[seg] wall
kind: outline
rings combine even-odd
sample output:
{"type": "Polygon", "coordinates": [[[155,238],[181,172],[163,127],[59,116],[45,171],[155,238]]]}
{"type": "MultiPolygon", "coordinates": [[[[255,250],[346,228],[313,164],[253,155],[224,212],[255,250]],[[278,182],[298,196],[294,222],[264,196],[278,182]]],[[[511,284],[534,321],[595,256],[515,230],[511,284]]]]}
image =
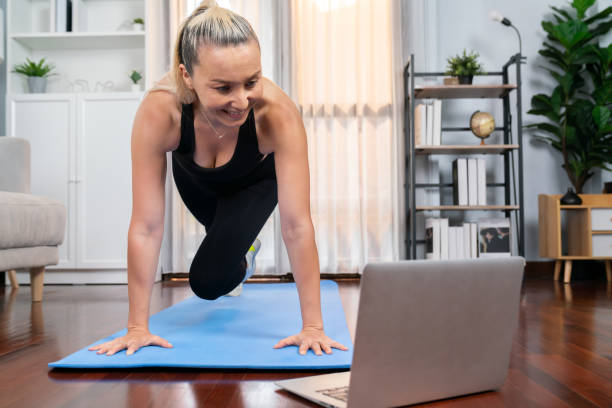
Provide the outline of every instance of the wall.
{"type": "MultiPolygon", "coordinates": [[[[548,2],[517,0],[511,2],[500,0],[464,0],[459,2],[450,0],[403,0],[403,10],[404,62],[408,61],[411,52],[422,58],[425,62],[415,61],[416,70],[445,71],[446,58],[461,52],[464,48],[479,52],[481,61],[487,71],[500,71],[503,64],[519,50],[518,38],[514,30],[490,19],[487,14],[492,10],[496,10],[509,19],[520,31],[522,38],[522,54],[527,57],[527,64],[522,66],[522,101],[523,125],[543,121],[541,117],[527,114],[532,96],[552,90],[555,83],[540,66],[546,64],[546,60],[537,53],[546,37],[541,25],[542,19],[552,20],[552,14],[548,4],[562,8],[568,6],[566,1],[552,0],[548,2]]],[[[548,145],[537,141],[531,137],[529,131],[523,131],[524,201],[525,207],[525,255],[528,260],[538,260],[538,217],[537,198],[539,194],[563,194],[571,184],[560,166],[562,162],[561,154],[548,145]]],[[[443,105],[443,126],[466,126],[472,112],[478,110],[491,112],[500,124],[502,119],[502,104],[499,100],[446,100],[443,105]]],[[[585,193],[600,193],[604,181],[612,180],[612,173],[597,171],[595,175],[585,186],[585,193]]],[[[479,142],[470,132],[443,134],[443,143],[474,143],[479,142]]],[[[502,161],[489,157],[487,163],[489,181],[503,181],[502,161]]],[[[441,160],[442,182],[450,182],[450,165],[441,160]]],[[[476,77],[474,84],[493,83],[501,77],[476,77]]],[[[494,201],[502,203],[503,197],[493,191],[488,197],[489,202],[494,201]]],[[[500,142],[502,134],[493,134],[486,143],[500,142]]],[[[512,92],[511,103],[513,110],[516,105],[516,92],[512,92]]],[[[603,11],[605,1],[600,1],[594,6],[603,11]]],[[[602,45],[609,45],[612,35],[608,35],[602,45]]],[[[509,79],[512,83],[515,77],[513,69],[509,79]]],[[[516,126],[512,131],[516,139],[516,126]]],[[[516,125],[515,114],[513,120],[516,125]]]]}
{"type": "MultiPolygon", "coordinates": [[[[0,95],[2,96],[0,99],[0,136],[6,136],[5,114],[6,92],[6,63],[4,60],[0,65],[0,95]]],[[[4,21],[2,22],[4,43],[4,52],[3,59],[6,60],[6,45],[7,41],[6,28],[6,0],[0,0],[0,7],[3,11],[4,21]]]]}

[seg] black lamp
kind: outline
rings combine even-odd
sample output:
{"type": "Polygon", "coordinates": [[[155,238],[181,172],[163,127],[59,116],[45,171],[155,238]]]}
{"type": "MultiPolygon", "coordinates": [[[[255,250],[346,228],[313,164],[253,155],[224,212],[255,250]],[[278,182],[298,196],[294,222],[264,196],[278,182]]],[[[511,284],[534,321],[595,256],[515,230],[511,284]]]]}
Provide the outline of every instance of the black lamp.
{"type": "Polygon", "coordinates": [[[501,22],[503,25],[512,27],[516,32],[518,36],[519,40],[519,53],[522,57],[522,43],[520,34],[517,28],[512,24],[510,20],[501,15],[502,14],[497,11],[490,11],[489,16],[492,20],[501,22]]]}

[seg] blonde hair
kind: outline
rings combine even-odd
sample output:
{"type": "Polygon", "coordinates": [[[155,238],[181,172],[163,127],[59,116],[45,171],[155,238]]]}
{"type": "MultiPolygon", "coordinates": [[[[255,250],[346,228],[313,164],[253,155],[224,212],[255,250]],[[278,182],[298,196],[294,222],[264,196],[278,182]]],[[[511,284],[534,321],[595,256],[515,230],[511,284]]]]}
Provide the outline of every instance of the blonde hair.
{"type": "Polygon", "coordinates": [[[193,66],[199,62],[198,51],[201,45],[211,45],[223,47],[232,46],[243,44],[254,39],[259,47],[259,42],[253,29],[246,19],[230,10],[218,6],[215,0],[204,0],[180,25],[174,48],[172,66],[170,71],[166,76],[169,83],[165,85],[161,84],[163,79],[155,84],[151,91],[159,89],[172,90],[176,95],[181,104],[189,104],[195,101],[197,96],[194,91],[188,88],[183,79],[179,66],[182,63],[191,77],[193,73],[193,66]]]}

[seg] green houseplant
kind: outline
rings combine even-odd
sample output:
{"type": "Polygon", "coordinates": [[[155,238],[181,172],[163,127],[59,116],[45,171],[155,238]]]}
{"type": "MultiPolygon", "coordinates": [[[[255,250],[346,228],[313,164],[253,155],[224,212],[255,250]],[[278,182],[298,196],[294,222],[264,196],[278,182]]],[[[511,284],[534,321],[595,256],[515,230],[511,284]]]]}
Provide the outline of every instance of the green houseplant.
{"type": "Polygon", "coordinates": [[[478,60],[479,54],[471,51],[469,55],[464,48],[463,54],[457,54],[456,56],[447,58],[447,68],[445,74],[458,77],[460,84],[471,84],[474,75],[484,74],[485,72],[478,60]]]}
{"type": "Polygon", "coordinates": [[[27,78],[29,91],[31,93],[44,93],[46,88],[47,79],[48,77],[56,74],[51,72],[55,67],[55,65],[50,63],[45,63],[45,58],[42,58],[39,62],[35,62],[26,57],[26,62],[18,65],[14,65],[12,72],[25,76],[27,78]]]}
{"type": "Polygon", "coordinates": [[[141,73],[137,70],[132,70],[129,76],[129,77],[132,82],[132,91],[140,91],[140,86],[139,82],[142,78],[142,77],[141,73]]]}
{"type": "Polygon", "coordinates": [[[534,137],[548,143],[562,154],[563,160],[562,166],[577,193],[582,193],[585,182],[595,174],[591,171],[597,167],[608,170],[612,170],[610,166],[612,162],[612,122],[611,118],[612,98],[612,44],[607,47],[599,47],[599,39],[612,28],[612,7],[608,7],[604,10],[590,17],[586,17],[586,11],[594,4],[596,0],[574,0],[571,4],[572,9],[561,9],[551,6],[555,21],[542,21],[542,27],[548,35],[539,54],[546,58],[552,67],[543,67],[557,83],[552,92],[538,94],[532,97],[530,114],[543,116],[549,121],[532,124],[526,127],[536,129],[546,134],[534,133],[534,137]]]}
{"type": "Polygon", "coordinates": [[[141,18],[134,18],[132,21],[132,26],[134,31],[142,31],[144,27],[144,20],[141,18]]]}

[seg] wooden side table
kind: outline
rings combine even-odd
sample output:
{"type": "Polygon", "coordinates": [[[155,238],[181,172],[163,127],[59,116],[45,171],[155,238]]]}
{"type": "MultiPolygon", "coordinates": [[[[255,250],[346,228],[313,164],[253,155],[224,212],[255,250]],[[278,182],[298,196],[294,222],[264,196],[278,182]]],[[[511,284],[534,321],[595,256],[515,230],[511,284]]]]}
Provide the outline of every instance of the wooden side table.
{"type": "Polygon", "coordinates": [[[569,283],[571,279],[572,266],[573,260],[604,260],[605,264],[607,281],[612,283],[612,194],[585,194],[580,196],[584,202],[580,205],[563,205],[559,202],[562,195],[538,195],[539,217],[539,253],[541,257],[555,259],[554,280],[559,280],[562,265],[564,261],[564,283],[569,283]],[[566,220],[566,230],[562,231],[562,217],[566,220]],[[563,252],[563,242],[567,242],[567,252],[563,252]]]}

